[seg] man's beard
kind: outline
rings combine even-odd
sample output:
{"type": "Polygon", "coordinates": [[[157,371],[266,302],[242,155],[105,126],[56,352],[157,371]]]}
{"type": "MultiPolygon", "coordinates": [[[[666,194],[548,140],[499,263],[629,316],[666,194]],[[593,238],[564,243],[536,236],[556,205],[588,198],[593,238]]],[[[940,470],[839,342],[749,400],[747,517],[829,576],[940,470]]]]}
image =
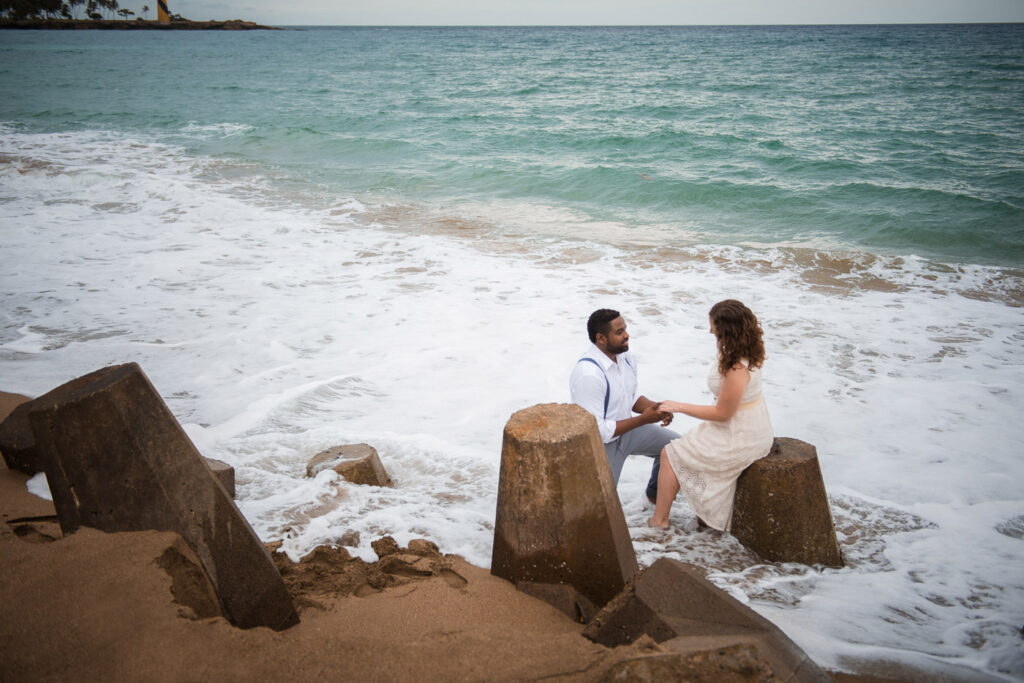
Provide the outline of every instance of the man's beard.
{"type": "Polygon", "coordinates": [[[628,341],[623,343],[617,347],[613,347],[609,346],[607,348],[608,352],[614,355],[618,355],[627,351],[628,351],[628,341]]]}

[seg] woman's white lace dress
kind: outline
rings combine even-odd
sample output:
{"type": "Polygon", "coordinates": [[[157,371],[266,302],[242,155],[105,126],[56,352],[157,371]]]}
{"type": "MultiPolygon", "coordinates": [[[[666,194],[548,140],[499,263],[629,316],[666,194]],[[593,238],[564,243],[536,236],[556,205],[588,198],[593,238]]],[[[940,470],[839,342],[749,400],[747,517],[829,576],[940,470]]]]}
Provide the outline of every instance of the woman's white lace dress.
{"type": "MultiPolygon", "coordinates": [[[[679,481],[682,490],[691,506],[699,517],[711,527],[726,531],[730,530],[737,478],[748,465],[768,454],[773,441],[773,432],[766,404],[762,396],[761,368],[749,369],[750,380],[743,394],[739,408],[732,418],[724,422],[703,421],[681,437],[670,442],[666,448],[669,461],[679,481]]],[[[723,379],[714,363],[708,377],[708,385],[717,400],[723,379]]],[[[749,368],[748,361],[742,363],[749,368]]]]}

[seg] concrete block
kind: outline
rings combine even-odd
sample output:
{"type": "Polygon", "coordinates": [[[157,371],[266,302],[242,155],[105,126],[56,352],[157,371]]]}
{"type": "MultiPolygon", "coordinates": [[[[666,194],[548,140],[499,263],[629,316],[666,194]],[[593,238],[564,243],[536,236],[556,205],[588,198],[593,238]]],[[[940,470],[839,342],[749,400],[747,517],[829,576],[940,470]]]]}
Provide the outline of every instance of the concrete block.
{"type": "Polygon", "coordinates": [[[491,573],[515,583],[567,584],[599,608],[611,600],[637,571],[636,557],[593,416],[578,406],[566,404],[542,404],[513,413],[504,430],[491,573]]]}
{"type": "Polygon", "coordinates": [[[768,455],[750,465],[738,479],[731,532],[739,541],[765,559],[778,562],[797,562],[809,565],[819,564],[831,567],[841,567],[843,563],[816,451],[813,445],[792,438],[778,437],[768,455]]]}
{"type": "Polygon", "coordinates": [[[149,530],[172,531],[180,534],[194,551],[213,584],[229,621],[242,628],[266,626],[280,631],[299,622],[294,606],[269,553],[221,486],[214,479],[209,468],[138,365],[132,363],[106,368],[71,381],[35,400],[29,418],[62,528],[67,535],[83,525],[109,532],[149,530]]]}
{"type": "Polygon", "coordinates": [[[584,636],[608,647],[631,643],[644,634],[677,653],[685,655],[738,645],[750,645],[780,680],[826,682],[830,680],[805,653],[772,623],[707,581],[699,570],[678,561],[662,558],[635,577],[626,589],[600,611],[583,631],[584,636]]]}
{"type": "Polygon", "coordinates": [[[348,481],[355,484],[393,487],[394,483],[384,467],[376,450],[368,444],[346,444],[322,451],[312,458],[307,465],[306,475],[310,478],[326,468],[331,468],[348,481]]]}

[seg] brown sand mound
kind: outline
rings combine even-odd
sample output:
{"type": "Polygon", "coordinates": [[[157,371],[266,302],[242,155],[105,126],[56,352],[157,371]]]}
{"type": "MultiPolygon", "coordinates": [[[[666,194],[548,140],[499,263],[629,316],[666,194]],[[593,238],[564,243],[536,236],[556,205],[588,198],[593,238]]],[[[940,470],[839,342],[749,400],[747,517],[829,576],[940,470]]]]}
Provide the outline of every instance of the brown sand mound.
{"type": "Polygon", "coordinates": [[[2,680],[284,680],[363,679],[368,680],[529,679],[593,680],[626,655],[635,657],[647,651],[643,644],[611,650],[582,638],[581,628],[551,606],[516,591],[512,585],[457,557],[441,555],[431,542],[413,542],[405,550],[386,537],[375,544],[382,559],[373,564],[349,556],[344,549],[319,548],[295,565],[279,553],[273,554],[299,610],[302,623],[281,633],[264,628],[238,630],[221,617],[203,618],[196,606],[196,583],[168,568],[168,548],[179,547],[180,537],[167,532],[105,533],[86,528],[58,540],[46,539],[46,502],[25,492],[26,475],[4,469],[0,470],[0,568],[0,600],[5,616],[0,622],[0,661],[4,662],[2,680]]]}

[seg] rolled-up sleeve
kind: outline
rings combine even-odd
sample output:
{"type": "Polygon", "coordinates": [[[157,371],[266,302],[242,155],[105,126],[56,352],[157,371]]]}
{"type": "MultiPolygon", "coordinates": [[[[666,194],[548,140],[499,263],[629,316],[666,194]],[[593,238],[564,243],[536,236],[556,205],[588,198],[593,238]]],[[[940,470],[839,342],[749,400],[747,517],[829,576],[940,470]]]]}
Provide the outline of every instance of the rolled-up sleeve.
{"type": "Polygon", "coordinates": [[[585,363],[578,363],[572,374],[570,384],[572,401],[592,414],[596,419],[600,435],[603,443],[607,443],[613,440],[617,421],[604,419],[607,384],[603,376],[597,374],[596,367],[593,372],[583,366],[593,364],[585,363]]]}

